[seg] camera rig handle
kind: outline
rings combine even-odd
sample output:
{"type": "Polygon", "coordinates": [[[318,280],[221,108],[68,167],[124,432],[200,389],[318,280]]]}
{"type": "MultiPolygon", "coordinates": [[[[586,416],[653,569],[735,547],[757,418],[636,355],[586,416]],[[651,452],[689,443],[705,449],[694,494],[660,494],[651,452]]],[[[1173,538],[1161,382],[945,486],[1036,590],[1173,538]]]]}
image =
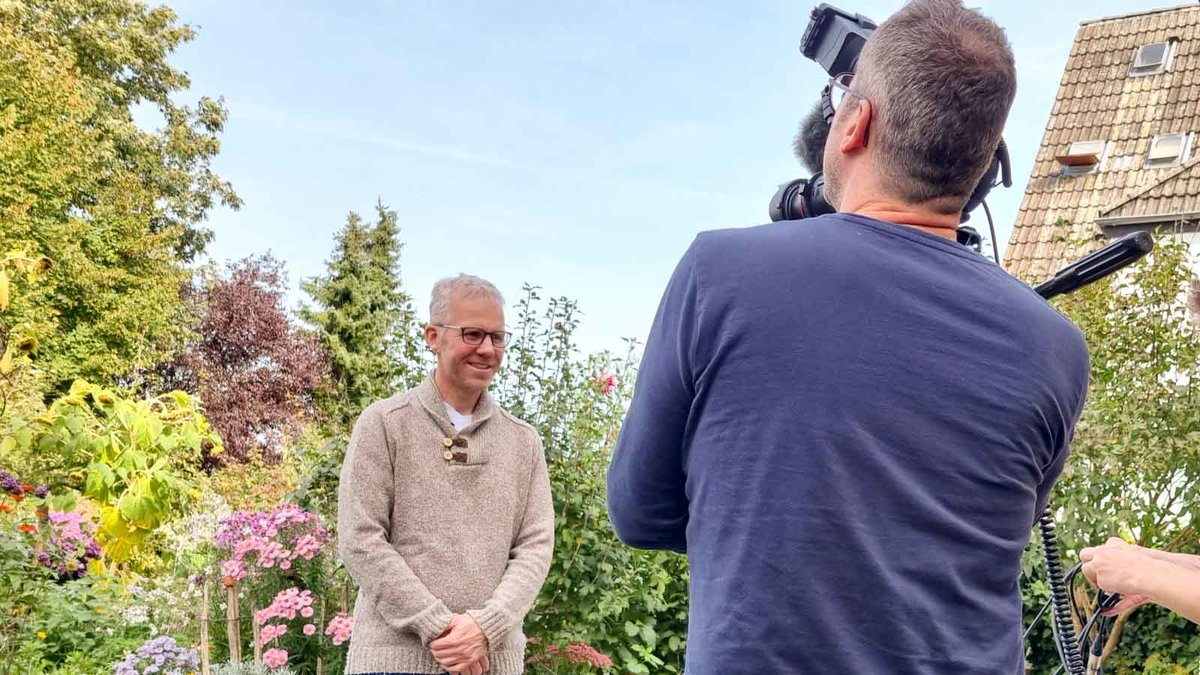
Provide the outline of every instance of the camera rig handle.
{"type": "MultiPolygon", "coordinates": [[[[1108,624],[1102,622],[1085,664],[1083,651],[1092,624],[1104,609],[1111,607],[1119,598],[1115,596],[1106,597],[1082,632],[1083,641],[1077,637],[1071,610],[1073,601],[1068,583],[1075,572],[1065,575],[1060,561],[1054,520],[1049,504],[1037,520],[1044,551],[1048,585],[1051,591],[1051,625],[1063,671],[1070,675],[1087,675],[1099,668],[1102,642],[1108,624]]],[[[1138,231],[1125,236],[1063,268],[1050,279],[1036,286],[1034,290],[1045,299],[1072,292],[1112,274],[1147,255],[1153,248],[1153,238],[1147,231],[1138,231]]]]}

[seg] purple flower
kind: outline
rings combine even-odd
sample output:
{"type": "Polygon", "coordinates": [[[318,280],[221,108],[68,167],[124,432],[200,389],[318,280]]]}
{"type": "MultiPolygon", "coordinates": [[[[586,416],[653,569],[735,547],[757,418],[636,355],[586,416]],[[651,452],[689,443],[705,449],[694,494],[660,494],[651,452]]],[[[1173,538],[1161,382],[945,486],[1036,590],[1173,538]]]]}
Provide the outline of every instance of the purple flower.
{"type": "Polygon", "coordinates": [[[37,553],[30,552],[41,565],[51,570],[60,580],[86,577],[88,561],[101,558],[102,550],[92,535],[91,523],[83,520],[79,512],[57,512],[51,511],[48,517],[50,521],[49,535],[44,541],[44,547],[37,553]]]}
{"type": "Polygon", "coordinates": [[[24,489],[16,477],[4,470],[0,470],[0,489],[11,494],[20,495],[24,493],[24,489]]]}
{"type": "Polygon", "coordinates": [[[124,661],[116,665],[113,675],[144,675],[149,673],[172,672],[191,672],[199,669],[199,655],[195,650],[183,648],[177,645],[174,639],[168,636],[162,636],[148,641],[138,648],[135,653],[127,655],[124,661]]]}
{"type": "Polygon", "coordinates": [[[49,494],[49,490],[47,486],[43,485],[38,485],[33,492],[34,496],[41,498],[45,498],[49,494]]]}

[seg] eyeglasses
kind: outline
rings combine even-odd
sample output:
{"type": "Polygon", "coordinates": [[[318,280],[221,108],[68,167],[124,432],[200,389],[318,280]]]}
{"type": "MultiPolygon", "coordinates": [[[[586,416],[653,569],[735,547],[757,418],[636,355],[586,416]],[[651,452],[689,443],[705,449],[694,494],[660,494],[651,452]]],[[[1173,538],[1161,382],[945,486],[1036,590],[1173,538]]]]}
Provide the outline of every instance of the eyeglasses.
{"type": "Polygon", "coordinates": [[[475,346],[481,345],[485,337],[490,338],[492,346],[497,349],[504,349],[511,341],[512,337],[512,333],[507,331],[487,331],[481,328],[459,326],[444,324],[435,324],[440,327],[457,329],[464,343],[468,345],[475,346]]]}
{"type": "Polygon", "coordinates": [[[830,93],[830,104],[835,112],[840,109],[846,98],[852,96],[864,100],[868,100],[864,96],[850,89],[854,77],[854,73],[846,72],[830,78],[828,82],[828,86],[830,93]]]}

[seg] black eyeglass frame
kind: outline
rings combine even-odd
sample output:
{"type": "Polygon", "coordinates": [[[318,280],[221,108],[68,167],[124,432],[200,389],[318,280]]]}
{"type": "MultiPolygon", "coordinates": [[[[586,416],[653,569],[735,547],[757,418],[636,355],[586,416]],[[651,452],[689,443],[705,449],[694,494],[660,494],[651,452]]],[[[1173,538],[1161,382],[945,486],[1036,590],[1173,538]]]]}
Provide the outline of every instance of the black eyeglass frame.
{"type": "Polygon", "coordinates": [[[485,338],[490,339],[492,346],[497,349],[505,349],[511,342],[513,334],[509,331],[487,331],[478,327],[462,326],[446,324],[434,324],[436,327],[457,329],[463,342],[470,346],[480,346],[485,338]],[[477,331],[477,334],[469,338],[466,331],[477,331]]]}
{"type": "Polygon", "coordinates": [[[854,76],[854,72],[844,72],[829,78],[821,93],[822,115],[827,125],[832,125],[834,116],[846,97],[852,96],[865,101],[870,101],[867,97],[851,89],[854,76]]]}

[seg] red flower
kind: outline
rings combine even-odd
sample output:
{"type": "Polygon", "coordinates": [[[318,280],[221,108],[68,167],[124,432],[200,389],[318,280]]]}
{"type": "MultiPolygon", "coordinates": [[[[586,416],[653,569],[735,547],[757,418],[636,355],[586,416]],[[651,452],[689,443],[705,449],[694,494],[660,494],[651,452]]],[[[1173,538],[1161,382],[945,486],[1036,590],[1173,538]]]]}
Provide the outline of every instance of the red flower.
{"type": "Polygon", "coordinates": [[[0,512],[9,513],[12,511],[12,507],[10,505],[6,504],[0,504],[0,512]]]}
{"type": "Polygon", "coordinates": [[[21,531],[27,533],[32,533],[37,531],[37,526],[30,524],[22,524],[17,528],[21,531]]]}
{"type": "Polygon", "coordinates": [[[579,641],[567,645],[565,649],[555,644],[548,645],[542,655],[531,657],[527,663],[560,662],[564,659],[568,664],[587,664],[598,667],[608,667],[613,665],[612,659],[585,642],[579,641]]]}
{"type": "Polygon", "coordinates": [[[586,663],[594,666],[603,667],[611,666],[613,662],[610,657],[600,652],[590,645],[584,642],[576,642],[567,646],[567,658],[569,663],[586,663]]]}
{"type": "Polygon", "coordinates": [[[610,394],[616,385],[615,375],[611,373],[602,373],[595,378],[595,383],[598,390],[603,394],[610,394]]]}
{"type": "Polygon", "coordinates": [[[12,494],[11,496],[13,500],[19,502],[23,500],[25,496],[23,495],[25,494],[12,494]]]}

